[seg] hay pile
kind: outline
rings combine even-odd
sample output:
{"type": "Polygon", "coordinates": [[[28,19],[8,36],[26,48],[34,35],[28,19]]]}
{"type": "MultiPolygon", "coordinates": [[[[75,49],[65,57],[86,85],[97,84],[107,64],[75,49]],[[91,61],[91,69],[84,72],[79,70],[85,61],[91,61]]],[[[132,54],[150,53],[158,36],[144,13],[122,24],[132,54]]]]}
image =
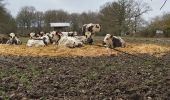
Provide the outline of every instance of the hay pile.
{"type": "Polygon", "coordinates": [[[132,54],[138,53],[141,54],[147,54],[157,56],[161,56],[165,54],[166,53],[170,52],[170,47],[163,46],[155,44],[142,44],[140,43],[136,44],[132,43],[134,44],[130,44],[126,47],[128,48],[122,49],[123,51],[127,51],[132,54]]]}
{"type": "MultiPolygon", "coordinates": [[[[7,45],[1,44],[0,47],[0,54],[3,55],[8,55],[25,56],[60,56],[64,57],[73,56],[97,56],[108,55],[112,54],[113,55],[117,55],[118,53],[118,52],[113,50],[109,50],[103,47],[100,47],[96,45],[87,45],[83,47],[79,48],[74,48],[72,49],[63,47],[59,47],[54,45],[52,45],[45,47],[27,47],[24,45],[7,45]]],[[[131,44],[133,43],[129,44],[128,45],[126,48],[117,48],[123,51],[128,52],[132,54],[143,53],[152,55],[156,53],[165,52],[169,52],[170,50],[170,48],[168,47],[161,46],[153,44],[131,44]]]]}

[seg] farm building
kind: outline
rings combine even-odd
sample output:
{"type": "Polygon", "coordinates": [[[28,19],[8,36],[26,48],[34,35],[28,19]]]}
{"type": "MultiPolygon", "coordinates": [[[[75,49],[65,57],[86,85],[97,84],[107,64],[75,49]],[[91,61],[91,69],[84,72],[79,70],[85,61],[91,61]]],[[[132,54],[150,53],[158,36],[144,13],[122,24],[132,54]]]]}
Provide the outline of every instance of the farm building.
{"type": "Polygon", "coordinates": [[[68,31],[70,28],[71,24],[69,23],[50,23],[50,26],[53,30],[58,31],[68,31]]]}
{"type": "Polygon", "coordinates": [[[164,37],[164,31],[162,30],[156,30],[156,36],[154,37],[164,37]]]}

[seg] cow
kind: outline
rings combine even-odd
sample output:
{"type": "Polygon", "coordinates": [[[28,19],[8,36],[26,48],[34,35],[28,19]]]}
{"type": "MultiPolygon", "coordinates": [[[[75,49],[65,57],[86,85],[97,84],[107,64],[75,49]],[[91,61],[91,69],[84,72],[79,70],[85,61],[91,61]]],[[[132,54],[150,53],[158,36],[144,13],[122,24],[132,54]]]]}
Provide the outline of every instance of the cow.
{"type": "Polygon", "coordinates": [[[82,32],[84,36],[86,32],[91,32],[93,36],[95,33],[102,31],[101,30],[101,25],[100,24],[96,24],[91,23],[87,24],[84,24],[82,28],[82,32]]]}
{"type": "Polygon", "coordinates": [[[29,47],[35,46],[36,47],[42,46],[46,46],[45,40],[41,39],[30,39],[28,40],[26,45],[29,47]]]}
{"type": "Polygon", "coordinates": [[[15,33],[10,33],[9,36],[9,40],[5,43],[7,44],[11,44],[9,45],[13,44],[17,45],[21,45],[22,43],[18,37],[17,37],[15,33]]]}
{"type": "Polygon", "coordinates": [[[83,43],[81,41],[74,37],[65,36],[61,36],[60,40],[58,41],[58,45],[60,45],[71,48],[79,47],[83,46],[83,43]]]}
{"type": "Polygon", "coordinates": [[[113,36],[110,34],[106,34],[105,38],[104,36],[103,45],[106,46],[107,48],[111,48],[122,47],[126,47],[126,43],[125,42],[121,37],[113,36]]]}
{"type": "Polygon", "coordinates": [[[37,33],[32,32],[30,34],[29,32],[30,39],[32,39],[37,37],[36,34],[37,33]]]}
{"type": "Polygon", "coordinates": [[[96,24],[90,23],[88,24],[84,24],[82,28],[82,34],[84,37],[85,35],[87,39],[86,43],[88,44],[92,44],[93,42],[93,37],[96,35],[94,34],[101,31],[101,25],[100,24],[96,24]],[[89,35],[90,35],[90,36],[89,37],[89,35]]]}
{"type": "Polygon", "coordinates": [[[27,42],[27,46],[32,47],[33,46],[37,47],[42,46],[46,46],[50,44],[51,42],[51,38],[53,37],[50,37],[50,33],[43,34],[43,36],[38,36],[37,38],[35,33],[30,33],[30,38],[27,42]]]}

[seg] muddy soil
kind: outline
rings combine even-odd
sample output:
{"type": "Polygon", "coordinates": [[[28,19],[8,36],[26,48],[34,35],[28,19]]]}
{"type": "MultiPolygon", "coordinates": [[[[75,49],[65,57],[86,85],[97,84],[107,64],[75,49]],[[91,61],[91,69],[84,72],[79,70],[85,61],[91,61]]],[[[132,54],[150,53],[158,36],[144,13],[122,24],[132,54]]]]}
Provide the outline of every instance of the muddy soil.
{"type": "Polygon", "coordinates": [[[0,56],[0,99],[21,100],[19,99],[26,100],[32,99],[43,100],[49,99],[50,100],[88,100],[99,100],[103,99],[108,100],[169,100],[170,98],[170,54],[167,54],[159,58],[153,56],[142,54],[137,54],[138,57],[134,57],[129,55],[121,54],[116,56],[85,57],[36,57],[8,56],[0,56]],[[144,59],[140,58],[146,58],[144,59]]]}

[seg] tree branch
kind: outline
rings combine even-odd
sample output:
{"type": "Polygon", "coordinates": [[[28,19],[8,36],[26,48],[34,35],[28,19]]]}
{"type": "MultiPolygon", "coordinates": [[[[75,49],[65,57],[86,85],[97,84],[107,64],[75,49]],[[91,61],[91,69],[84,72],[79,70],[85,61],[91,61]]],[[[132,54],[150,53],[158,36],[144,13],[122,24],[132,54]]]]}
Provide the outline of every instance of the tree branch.
{"type": "Polygon", "coordinates": [[[166,4],[167,0],[165,0],[161,8],[160,7],[160,11],[164,6],[166,4]]]}

